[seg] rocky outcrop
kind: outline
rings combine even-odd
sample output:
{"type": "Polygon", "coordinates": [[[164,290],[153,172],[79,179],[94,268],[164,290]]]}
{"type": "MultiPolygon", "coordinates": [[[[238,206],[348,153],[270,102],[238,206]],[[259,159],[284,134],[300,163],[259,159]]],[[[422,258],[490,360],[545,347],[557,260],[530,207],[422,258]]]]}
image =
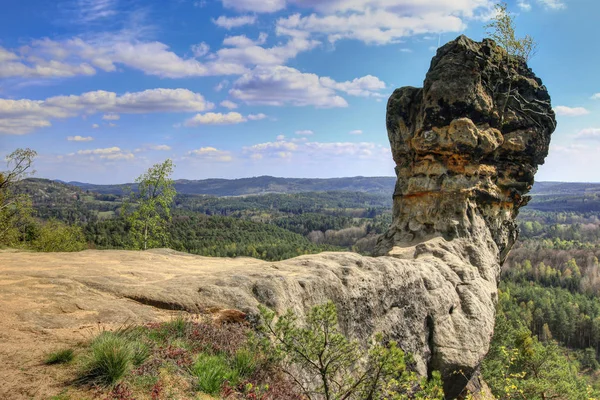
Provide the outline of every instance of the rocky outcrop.
{"type": "Polygon", "coordinates": [[[555,123],[548,93],[538,78],[519,59],[506,63],[506,53],[489,40],[478,43],[461,36],[438,50],[422,88],[397,89],[388,102],[387,126],[398,178],[394,199],[393,225],[377,244],[381,257],[365,257],[352,253],[324,253],[273,263],[250,259],[213,259],[166,251],[130,252],[90,251],[74,254],[0,253],[0,303],[15,305],[0,310],[0,319],[26,321],[28,328],[43,325],[45,330],[76,330],[81,325],[102,321],[130,323],[146,319],[145,308],[214,313],[218,309],[240,310],[252,319],[260,302],[282,313],[291,308],[301,317],[314,306],[333,299],[338,308],[341,326],[347,335],[365,341],[376,332],[382,332],[414,355],[417,372],[426,375],[437,369],[442,373],[448,398],[458,397],[475,374],[487,351],[493,333],[499,268],[517,237],[515,219],[520,206],[525,206],[537,167],[545,158],[555,123]]]}
{"type": "Polygon", "coordinates": [[[439,49],[432,61],[423,88],[405,87],[396,90],[389,99],[387,111],[387,128],[398,179],[394,195],[394,215],[392,227],[379,242],[379,252],[386,255],[394,246],[419,243],[433,237],[441,236],[448,240],[459,238],[473,238],[472,219],[483,218],[495,245],[489,250],[499,254],[498,261],[503,262],[516,239],[517,229],[514,221],[520,207],[526,204],[529,198],[525,195],[531,189],[537,168],[547,156],[551,134],[557,126],[547,90],[522,60],[507,56],[506,52],[489,39],[479,43],[462,36],[439,49]]]}

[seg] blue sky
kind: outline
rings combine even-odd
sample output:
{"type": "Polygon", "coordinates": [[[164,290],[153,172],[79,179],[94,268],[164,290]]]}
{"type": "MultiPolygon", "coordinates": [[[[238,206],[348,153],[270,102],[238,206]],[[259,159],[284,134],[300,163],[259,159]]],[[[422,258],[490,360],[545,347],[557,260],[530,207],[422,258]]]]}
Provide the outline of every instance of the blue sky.
{"type": "MultiPolygon", "coordinates": [[[[40,177],[101,183],[129,182],[154,163],[171,157],[177,166],[175,178],[197,179],[217,177],[232,178],[266,175],[292,177],[392,176],[393,168],[385,126],[385,100],[397,86],[420,86],[437,47],[463,33],[478,40],[486,36],[483,28],[495,2],[488,0],[62,0],[3,0],[0,5],[0,157],[19,147],[31,147],[40,153],[35,166],[40,177]]],[[[532,34],[539,43],[539,51],[529,64],[550,90],[559,121],[546,164],[539,169],[538,180],[600,181],[600,79],[597,72],[600,54],[596,28],[600,2],[593,0],[509,0],[520,34],[532,34]]]]}

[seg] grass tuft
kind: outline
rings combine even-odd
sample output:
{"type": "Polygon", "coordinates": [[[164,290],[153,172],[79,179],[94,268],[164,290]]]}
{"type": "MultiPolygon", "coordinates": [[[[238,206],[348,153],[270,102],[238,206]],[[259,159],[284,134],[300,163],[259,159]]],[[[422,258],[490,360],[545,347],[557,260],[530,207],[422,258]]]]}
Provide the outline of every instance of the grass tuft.
{"type": "Polygon", "coordinates": [[[52,353],[48,355],[44,363],[48,365],[59,364],[63,364],[71,362],[74,358],[74,351],[71,349],[64,349],[52,353]]]}
{"type": "Polygon", "coordinates": [[[134,360],[139,361],[136,357],[136,349],[134,345],[126,339],[112,332],[103,332],[91,344],[91,351],[83,365],[81,373],[81,382],[91,382],[108,386],[114,385],[130,370],[134,364],[134,360]]]}
{"type": "Polygon", "coordinates": [[[226,359],[221,355],[216,355],[212,356],[201,354],[193,365],[191,370],[193,375],[198,379],[197,381],[199,390],[210,395],[215,395],[219,393],[223,384],[227,381],[237,380],[237,374],[230,369],[226,359]]]}

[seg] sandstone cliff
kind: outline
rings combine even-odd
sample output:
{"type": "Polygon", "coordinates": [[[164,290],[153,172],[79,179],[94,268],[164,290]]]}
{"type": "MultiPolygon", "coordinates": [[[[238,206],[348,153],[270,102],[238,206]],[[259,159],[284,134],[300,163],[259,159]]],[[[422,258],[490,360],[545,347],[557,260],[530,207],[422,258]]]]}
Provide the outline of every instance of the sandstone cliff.
{"type": "Polygon", "coordinates": [[[518,236],[514,218],[525,203],[537,168],[545,158],[555,123],[547,90],[524,63],[516,59],[508,66],[504,51],[488,40],[478,43],[461,36],[438,50],[422,88],[397,89],[388,102],[387,126],[398,178],[394,198],[394,224],[377,244],[381,257],[365,257],[351,253],[328,253],[272,263],[249,259],[212,259],[165,251],[133,252],[111,252],[88,251],[76,254],[0,253],[0,299],[7,307],[0,308],[0,318],[51,335],[99,322],[135,322],[158,317],[159,310],[148,313],[143,306],[199,312],[233,307],[255,316],[259,302],[283,313],[289,307],[302,317],[311,307],[331,299],[338,305],[341,326],[349,336],[364,340],[376,332],[384,333],[414,355],[418,372],[425,375],[436,369],[442,372],[448,398],[458,397],[480,366],[492,336],[500,266],[518,236]],[[29,301],[17,301],[25,286],[29,301]]]}

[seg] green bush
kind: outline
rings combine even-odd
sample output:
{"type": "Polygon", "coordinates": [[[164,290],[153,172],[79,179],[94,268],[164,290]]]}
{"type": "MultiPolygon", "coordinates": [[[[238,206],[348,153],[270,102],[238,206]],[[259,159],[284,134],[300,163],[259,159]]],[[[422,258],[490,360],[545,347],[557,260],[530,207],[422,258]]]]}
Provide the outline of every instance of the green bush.
{"type": "Polygon", "coordinates": [[[52,353],[48,355],[45,361],[46,365],[59,364],[68,363],[72,361],[74,357],[74,351],[71,349],[64,349],[52,353]]]}
{"type": "Polygon", "coordinates": [[[87,246],[85,240],[82,230],[79,226],[70,226],[55,220],[50,220],[39,227],[37,234],[31,245],[34,250],[44,252],[72,252],[84,250],[87,246]]]}

